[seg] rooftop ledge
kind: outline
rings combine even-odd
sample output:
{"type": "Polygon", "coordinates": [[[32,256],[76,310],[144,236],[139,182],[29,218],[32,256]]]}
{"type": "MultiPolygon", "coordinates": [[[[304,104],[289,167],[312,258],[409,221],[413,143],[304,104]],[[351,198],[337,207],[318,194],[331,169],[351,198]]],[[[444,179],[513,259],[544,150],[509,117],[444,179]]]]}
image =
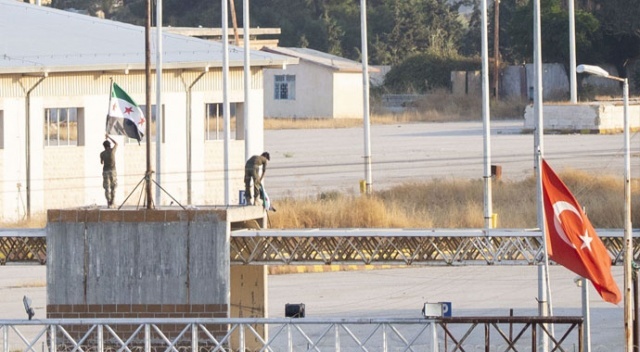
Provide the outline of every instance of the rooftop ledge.
{"type": "Polygon", "coordinates": [[[184,222],[188,221],[195,222],[207,222],[211,221],[222,222],[238,222],[256,219],[263,219],[266,215],[262,206],[244,206],[234,205],[232,206],[191,206],[185,209],[174,206],[159,207],[151,209],[129,206],[124,206],[119,209],[110,209],[103,207],[85,207],[62,209],[48,209],[47,214],[47,223],[64,222],[184,222]]]}

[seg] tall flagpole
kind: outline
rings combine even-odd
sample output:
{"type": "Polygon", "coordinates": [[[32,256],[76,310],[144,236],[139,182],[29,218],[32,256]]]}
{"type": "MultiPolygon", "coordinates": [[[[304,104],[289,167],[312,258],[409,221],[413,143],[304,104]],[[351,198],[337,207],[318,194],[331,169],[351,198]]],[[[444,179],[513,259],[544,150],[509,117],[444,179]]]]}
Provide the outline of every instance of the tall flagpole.
{"type": "Polygon", "coordinates": [[[250,55],[250,31],[249,0],[243,0],[243,29],[244,35],[243,39],[244,47],[244,106],[243,112],[244,122],[245,156],[245,160],[247,160],[256,152],[264,148],[262,145],[260,148],[254,148],[252,135],[250,136],[251,127],[254,123],[251,118],[250,107],[251,78],[250,55]]]}
{"type": "Polygon", "coordinates": [[[161,180],[162,142],[163,120],[162,97],[162,48],[162,0],[156,0],[156,19],[157,49],[156,56],[156,175],[156,201],[160,206],[161,202],[161,180]]]}
{"type": "Polygon", "coordinates": [[[230,206],[230,181],[229,177],[230,161],[230,152],[229,148],[230,140],[230,107],[228,94],[229,86],[229,55],[228,32],[228,11],[227,0],[221,0],[222,8],[222,24],[223,64],[222,71],[223,75],[223,98],[224,142],[224,187],[225,205],[230,206]]]}
{"type": "Polygon", "coordinates": [[[624,260],[624,310],[626,351],[630,352],[633,348],[633,309],[632,292],[633,288],[632,279],[633,245],[631,215],[630,166],[630,126],[628,106],[629,87],[627,78],[623,78],[623,85],[624,121],[624,146],[625,152],[624,161],[625,165],[624,178],[624,194],[625,204],[624,209],[625,213],[624,220],[624,242],[625,244],[623,262],[624,260]]]}
{"type": "Polygon", "coordinates": [[[372,193],[372,180],[371,157],[370,127],[369,100],[369,84],[368,61],[368,49],[367,16],[367,9],[366,0],[360,0],[361,6],[360,10],[361,16],[361,47],[363,78],[363,113],[365,154],[364,156],[365,166],[365,191],[368,196],[372,193]]]}
{"type": "Polygon", "coordinates": [[[568,0],[569,26],[569,36],[570,44],[569,42],[570,62],[569,66],[570,70],[569,74],[570,82],[570,101],[573,105],[577,103],[577,93],[576,60],[575,27],[575,11],[574,0],[568,0]]]}
{"type": "Polygon", "coordinates": [[[484,224],[486,230],[492,227],[491,221],[492,217],[492,193],[490,141],[490,135],[489,82],[488,35],[487,0],[482,0],[481,8],[482,16],[482,36],[481,41],[482,63],[482,105],[483,127],[483,145],[484,167],[484,224]]]}
{"type": "MultiPolygon", "coordinates": [[[[544,133],[543,110],[543,81],[541,41],[541,17],[540,0],[534,0],[534,44],[534,98],[534,114],[536,118],[536,132],[534,137],[535,149],[534,155],[537,185],[537,224],[541,231],[544,248],[544,262],[542,270],[539,270],[539,315],[544,316],[553,315],[551,299],[549,273],[549,261],[548,254],[547,233],[545,225],[545,216],[543,204],[543,195],[541,171],[542,167],[542,159],[544,156],[544,148],[543,137],[544,133]]],[[[548,338],[546,334],[542,334],[541,341],[544,350],[548,351],[548,338]]]]}
{"type": "Polygon", "coordinates": [[[149,118],[151,117],[151,73],[150,36],[151,14],[151,0],[146,0],[145,43],[145,87],[146,109],[145,113],[147,120],[145,124],[146,142],[146,172],[145,177],[146,199],[146,205],[147,209],[153,209],[153,202],[151,182],[151,175],[152,171],[151,164],[150,128],[149,118]]]}

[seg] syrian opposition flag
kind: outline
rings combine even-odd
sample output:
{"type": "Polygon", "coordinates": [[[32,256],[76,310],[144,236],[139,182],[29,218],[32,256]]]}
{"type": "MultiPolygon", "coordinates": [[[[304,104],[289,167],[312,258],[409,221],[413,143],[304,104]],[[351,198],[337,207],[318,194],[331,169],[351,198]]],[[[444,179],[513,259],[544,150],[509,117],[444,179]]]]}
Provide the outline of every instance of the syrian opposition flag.
{"type": "Polygon", "coordinates": [[[604,300],[616,304],[621,301],[621,294],[617,285],[611,274],[611,260],[605,246],[599,238],[586,215],[577,201],[563,182],[554,172],[544,159],[542,165],[542,181],[547,234],[548,252],[549,256],[552,260],[579,275],[590,280],[597,291],[604,300]]]}
{"type": "Polygon", "coordinates": [[[107,116],[106,127],[106,133],[111,134],[125,135],[140,142],[144,134],[146,121],[143,112],[130,96],[120,87],[116,83],[112,83],[111,92],[111,96],[109,102],[109,112],[107,116]]]}

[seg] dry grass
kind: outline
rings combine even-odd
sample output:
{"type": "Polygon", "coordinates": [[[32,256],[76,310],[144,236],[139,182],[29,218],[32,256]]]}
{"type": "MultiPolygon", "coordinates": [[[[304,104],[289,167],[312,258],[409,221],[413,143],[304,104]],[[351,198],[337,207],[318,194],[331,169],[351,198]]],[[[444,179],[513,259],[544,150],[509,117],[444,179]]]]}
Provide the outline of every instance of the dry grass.
{"type": "Polygon", "coordinates": [[[25,218],[21,220],[10,222],[1,222],[2,227],[7,228],[42,228],[46,226],[47,221],[46,217],[46,213],[36,213],[31,216],[31,218],[25,218]]]}
{"type": "MultiPolygon", "coordinates": [[[[376,197],[368,198],[364,197],[344,196],[333,192],[330,197],[319,197],[319,199],[293,199],[289,198],[278,202],[278,211],[270,217],[271,228],[347,228],[351,227],[360,228],[390,228],[405,227],[411,223],[415,224],[417,220],[407,218],[405,212],[398,208],[385,204],[382,199],[376,197]]],[[[431,227],[429,221],[420,221],[421,227],[431,227]]]]}
{"type": "MultiPolygon", "coordinates": [[[[323,193],[317,198],[275,200],[278,209],[278,213],[270,213],[271,228],[345,228],[352,227],[377,228],[483,228],[483,185],[481,180],[436,180],[423,183],[408,183],[377,193],[369,198],[356,195],[342,195],[335,193],[323,193]]],[[[588,213],[593,225],[598,228],[623,228],[623,181],[610,176],[596,176],[577,171],[568,171],[560,174],[562,178],[588,213]]],[[[534,177],[525,180],[516,182],[494,182],[492,195],[493,212],[498,214],[498,228],[536,228],[536,183],[534,177]]],[[[636,180],[632,188],[632,208],[640,205],[640,196],[639,185],[636,180]]],[[[635,211],[632,215],[632,223],[639,223],[640,213],[635,211]]]]}
{"type": "MultiPolygon", "coordinates": [[[[320,193],[317,197],[296,199],[292,198],[273,199],[278,212],[270,213],[270,227],[276,228],[483,228],[483,184],[481,180],[438,179],[422,183],[407,183],[376,193],[371,197],[333,192],[320,193]]],[[[624,183],[620,177],[591,175],[581,171],[564,170],[560,176],[587,212],[595,228],[623,228],[624,212],[624,183]]],[[[493,212],[498,214],[498,228],[537,228],[536,183],[533,176],[521,181],[494,182],[492,186],[492,198],[493,212]]],[[[33,214],[32,219],[2,224],[5,228],[41,228],[46,226],[46,213],[33,214]]],[[[640,206],[640,180],[632,180],[632,210],[640,206]]],[[[633,211],[631,223],[640,224],[640,212],[633,211]]]]}
{"type": "MultiPolygon", "coordinates": [[[[421,99],[415,102],[415,108],[401,113],[382,113],[379,107],[373,107],[370,117],[371,124],[377,125],[398,123],[429,122],[474,121],[482,121],[482,101],[480,96],[455,96],[444,90],[435,90],[426,95],[421,99]]],[[[342,128],[359,127],[363,125],[363,120],[354,118],[349,119],[311,118],[267,118],[264,122],[264,129],[304,129],[327,128],[342,128]]],[[[508,99],[498,101],[493,99],[490,103],[490,114],[492,119],[522,119],[527,101],[520,99],[508,99]]]]}

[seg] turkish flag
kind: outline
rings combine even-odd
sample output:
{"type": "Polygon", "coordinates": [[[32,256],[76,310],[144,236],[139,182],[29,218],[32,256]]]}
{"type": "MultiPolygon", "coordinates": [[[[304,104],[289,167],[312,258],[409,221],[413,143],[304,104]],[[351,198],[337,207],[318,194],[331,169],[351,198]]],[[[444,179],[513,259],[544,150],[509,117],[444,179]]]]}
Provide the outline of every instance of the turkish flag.
{"type": "Polygon", "coordinates": [[[542,165],[542,179],[548,253],[550,259],[579,275],[590,280],[597,291],[604,300],[616,304],[621,301],[621,293],[611,273],[611,260],[606,248],[597,235],[589,220],[577,201],[563,182],[554,172],[544,159],[542,165]]]}

